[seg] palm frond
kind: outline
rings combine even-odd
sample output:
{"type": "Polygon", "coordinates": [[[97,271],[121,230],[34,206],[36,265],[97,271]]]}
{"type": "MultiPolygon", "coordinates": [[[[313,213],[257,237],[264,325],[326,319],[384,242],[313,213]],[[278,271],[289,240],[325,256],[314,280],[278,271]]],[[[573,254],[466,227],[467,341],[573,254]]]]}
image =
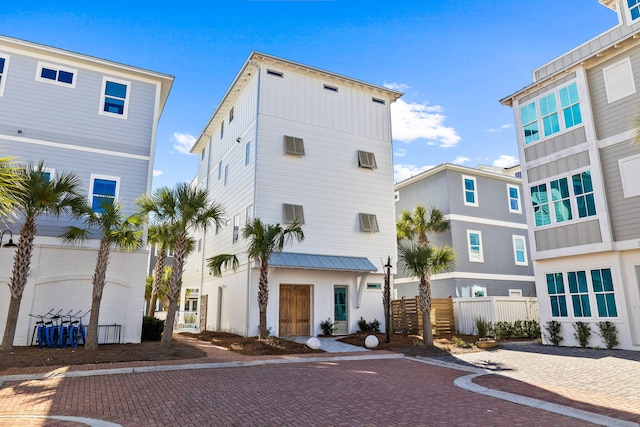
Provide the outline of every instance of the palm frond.
{"type": "Polygon", "coordinates": [[[228,254],[220,254],[207,259],[207,265],[210,270],[214,276],[219,277],[222,275],[222,269],[226,269],[230,268],[235,272],[239,266],[239,261],[236,255],[228,254]]]}

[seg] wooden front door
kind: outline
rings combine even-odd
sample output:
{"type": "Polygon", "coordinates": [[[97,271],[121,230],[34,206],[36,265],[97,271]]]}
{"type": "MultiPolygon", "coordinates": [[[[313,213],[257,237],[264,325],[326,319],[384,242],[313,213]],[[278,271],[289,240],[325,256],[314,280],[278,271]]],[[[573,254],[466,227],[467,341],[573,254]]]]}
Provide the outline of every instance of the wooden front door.
{"type": "Polygon", "coordinates": [[[307,285],[280,285],[279,314],[279,336],[309,336],[311,331],[311,315],[310,311],[311,303],[311,286],[307,285]]]}

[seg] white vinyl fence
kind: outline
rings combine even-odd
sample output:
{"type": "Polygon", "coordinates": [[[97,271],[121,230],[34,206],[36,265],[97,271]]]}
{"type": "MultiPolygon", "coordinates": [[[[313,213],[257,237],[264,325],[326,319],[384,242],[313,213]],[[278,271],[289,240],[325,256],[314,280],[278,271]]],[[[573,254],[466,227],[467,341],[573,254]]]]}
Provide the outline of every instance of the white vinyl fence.
{"type": "Polygon", "coordinates": [[[539,321],[538,300],[534,297],[518,297],[494,296],[492,297],[462,298],[453,298],[454,312],[456,327],[457,332],[463,334],[477,334],[476,319],[481,318],[494,324],[499,321],[534,320],[539,321]]]}

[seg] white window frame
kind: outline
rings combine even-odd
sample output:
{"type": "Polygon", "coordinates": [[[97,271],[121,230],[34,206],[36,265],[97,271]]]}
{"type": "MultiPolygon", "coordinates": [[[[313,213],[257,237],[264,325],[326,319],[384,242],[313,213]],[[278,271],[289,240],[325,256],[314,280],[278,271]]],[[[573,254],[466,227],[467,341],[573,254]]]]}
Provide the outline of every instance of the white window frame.
{"type": "Polygon", "coordinates": [[[623,3],[624,3],[625,15],[626,13],[627,19],[627,25],[630,26],[634,24],[638,21],[640,20],[640,18],[637,18],[634,20],[631,14],[631,8],[636,8],[640,7],[638,4],[635,5],[630,8],[625,0],[623,3]]]}
{"type": "Polygon", "coordinates": [[[512,235],[512,239],[514,258],[515,265],[522,266],[528,266],[528,258],[526,240],[526,236],[516,235],[512,235]],[[516,242],[521,240],[524,254],[524,262],[519,262],[517,258],[517,249],[516,242]]]}
{"type": "Polygon", "coordinates": [[[229,166],[227,163],[224,167],[224,186],[226,187],[228,183],[229,174],[228,171],[229,166]]]}
{"type": "Polygon", "coordinates": [[[251,158],[251,145],[250,141],[245,144],[245,166],[247,166],[250,164],[251,158]]]}
{"type": "Polygon", "coordinates": [[[239,225],[240,223],[240,214],[235,214],[233,220],[232,241],[233,245],[239,241],[240,231],[239,225]]]}
{"type": "Polygon", "coordinates": [[[512,213],[516,213],[521,214],[522,212],[522,199],[520,189],[520,187],[516,185],[511,184],[507,184],[507,193],[509,212],[512,213]],[[515,189],[517,193],[518,210],[513,210],[511,206],[511,201],[512,199],[510,191],[511,189],[515,189]]]}
{"type": "Polygon", "coordinates": [[[383,288],[382,284],[380,283],[367,283],[366,286],[366,291],[373,292],[382,292],[383,288]]]}
{"type": "Polygon", "coordinates": [[[486,287],[476,285],[472,285],[471,294],[472,298],[483,298],[488,296],[486,287]],[[476,295],[477,292],[481,292],[484,294],[482,295],[476,295]]]}
{"type": "Polygon", "coordinates": [[[253,204],[249,204],[251,205],[248,205],[245,212],[246,216],[246,223],[244,224],[249,225],[253,220],[253,204]]]}
{"type": "Polygon", "coordinates": [[[359,217],[360,229],[361,232],[366,232],[375,233],[379,232],[379,227],[376,214],[359,213],[359,217]]]}
{"type": "Polygon", "coordinates": [[[477,207],[479,206],[478,197],[478,190],[476,178],[477,177],[462,175],[462,179],[463,199],[464,205],[467,206],[477,207]],[[467,201],[466,195],[468,190],[466,189],[465,182],[466,179],[474,181],[473,182],[474,186],[473,195],[474,193],[474,202],[472,203],[467,201]]]}
{"type": "Polygon", "coordinates": [[[620,174],[622,179],[623,197],[626,198],[640,196],[640,153],[629,157],[619,159],[618,162],[620,174]]]}
{"type": "Polygon", "coordinates": [[[99,108],[99,114],[110,117],[115,117],[126,120],[128,116],[128,111],[131,95],[131,82],[128,81],[106,76],[103,76],[103,79],[101,89],[101,94],[99,108]],[[106,94],[105,94],[107,82],[111,82],[127,86],[126,92],[126,96],[124,99],[123,113],[121,114],[105,111],[104,112],[104,107],[106,99],[106,94]]]}
{"type": "Polygon", "coordinates": [[[114,199],[114,203],[118,201],[120,188],[120,177],[115,176],[111,176],[99,174],[90,174],[90,181],[88,195],[89,206],[93,206],[93,199],[94,195],[93,191],[94,185],[95,180],[98,179],[112,181],[116,181],[116,189],[114,199]]]}
{"type": "Polygon", "coordinates": [[[373,152],[369,152],[360,150],[359,149],[357,153],[358,157],[358,164],[359,168],[376,169],[377,165],[375,158],[375,154],[373,152]]]}
{"type": "Polygon", "coordinates": [[[522,289],[509,289],[508,291],[509,295],[507,296],[512,297],[523,297],[523,294],[522,289]]]}
{"type": "Polygon", "coordinates": [[[483,250],[482,235],[481,231],[475,230],[467,230],[467,240],[468,254],[469,262],[480,263],[484,263],[483,250]],[[477,234],[479,239],[478,249],[478,253],[477,255],[472,252],[471,237],[472,234],[477,234]]]}
{"type": "Polygon", "coordinates": [[[298,224],[304,224],[304,213],[302,205],[289,204],[283,203],[283,222],[286,224],[291,224],[298,220],[298,224]]]}
{"type": "Polygon", "coordinates": [[[7,71],[9,67],[10,57],[9,55],[2,53],[0,53],[0,58],[4,58],[4,67],[1,73],[0,74],[0,96],[3,96],[6,83],[6,81],[7,71]]]}
{"type": "Polygon", "coordinates": [[[631,61],[629,56],[602,69],[607,99],[609,104],[636,93],[636,89],[631,61]],[[627,83],[619,89],[613,86],[615,82],[622,83],[627,83]]]}
{"type": "Polygon", "coordinates": [[[65,87],[75,88],[78,75],[77,69],[67,67],[44,62],[38,60],[36,73],[35,80],[52,84],[65,87]],[[41,77],[42,70],[43,68],[50,69],[56,71],[56,76],[59,76],[59,72],[61,71],[69,73],[73,75],[72,82],[68,83],[59,81],[57,78],[54,80],[41,77]]]}
{"type": "Polygon", "coordinates": [[[394,194],[394,202],[396,202],[400,201],[400,195],[399,191],[395,191],[394,194]]]}

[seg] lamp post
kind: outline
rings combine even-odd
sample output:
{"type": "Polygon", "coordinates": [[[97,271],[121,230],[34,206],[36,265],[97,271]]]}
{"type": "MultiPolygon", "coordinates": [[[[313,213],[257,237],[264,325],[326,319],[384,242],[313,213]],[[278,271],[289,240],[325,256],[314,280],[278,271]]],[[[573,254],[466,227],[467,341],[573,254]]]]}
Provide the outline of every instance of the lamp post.
{"type": "Polygon", "coordinates": [[[390,343],[390,328],[391,330],[390,321],[390,308],[391,303],[390,292],[390,278],[391,270],[392,266],[390,260],[390,256],[388,256],[388,261],[383,267],[386,269],[385,274],[385,278],[383,294],[383,305],[385,313],[385,325],[386,339],[386,343],[390,343]]]}
{"type": "Polygon", "coordinates": [[[11,231],[9,230],[4,230],[0,235],[0,248],[5,247],[17,247],[17,243],[16,245],[13,241],[13,236],[11,231]],[[9,233],[10,237],[9,238],[9,242],[4,245],[2,245],[2,241],[4,236],[7,233],[9,233]]]}

